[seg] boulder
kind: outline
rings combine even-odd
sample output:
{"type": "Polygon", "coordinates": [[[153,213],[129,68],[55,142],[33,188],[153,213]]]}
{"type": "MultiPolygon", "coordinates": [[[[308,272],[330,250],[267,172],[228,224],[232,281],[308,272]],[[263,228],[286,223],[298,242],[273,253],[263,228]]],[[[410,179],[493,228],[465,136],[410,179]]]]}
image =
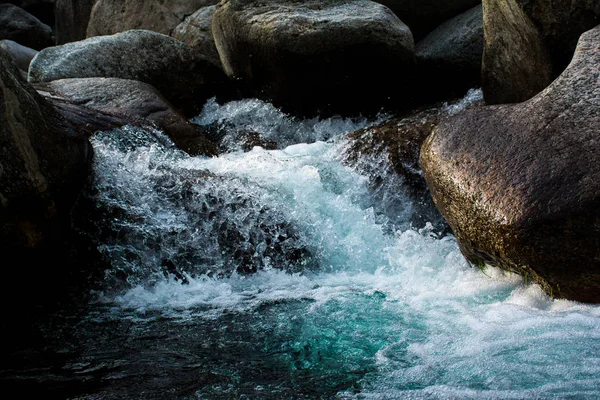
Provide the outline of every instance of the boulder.
{"type": "Polygon", "coordinates": [[[93,8],[87,29],[87,37],[109,35],[134,29],[149,30],[169,35],[175,27],[179,24],[188,16],[203,7],[216,4],[219,0],[170,0],[166,2],[162,0],[98,0],[93,8]]]}
{"type": "Polygon", "coordinates": [[[67,99],[72,103],[112,114],[121,115],[139,123],[153,125],[169,136],[178,147],[192,155],[216,155],[216,147],[206,140],[199,126],[190,123],[185,117],[175,110],[163,96],[152,86],[139,81],[127,80],[116,78],[81,78],[59,80],[35,86],[38,90],[42,90],[56,96],[67,99]]]}
{"type": "Polygon", "coordinates": [[[40,50],[53,44],[52,29],[35,17],[19,7],[7,3],[5,4],[0,4],[0,39],[5,39],[12,40],[24,46],[32,48],[36,50],[40,50]]]}
{"type": "Polygon", "coordinates": [[[483,17],[482,6],[479,5],[445,22],[428,35],[416,45],[416,57],[420,80],[420,90],[429,99],[463,95],[468,89],[480,86],[481,82],[481,72],[484,40],[483,35],[483,17]]]}
{"type": "Polygon", "coordinates": [[[443,22],[456,16],[479,4],[482,0],[383,0],[374,0],[377,2],[389,7],[403,22],[409,26],[414,36],[417,41],[421,40],[426,34],[430,32],[443,22]]]}
{"type": "Polygon", "coordinates": [[[224,70],[230,78],[238,81],[245,95],[271,101],[286,111],[305,115],[335,113],[349,114],[362,112],[377,111],[384,105],[406,98],[405,82],[414,69],[414,44],[411,32],[388,8],[374,2],[363,0],[310,0],[299,2],[288,0],[223,0],[218,6],[213,18],[213,32],[224,70]]]}
{"type": "Polygon", "coordinates": [[[203,55],[221,69],[221,61],[216,47],[212,30],[212,19],[217,7],[213,5],[201,8],[193,14],[188,17],[173,30],[172,37],[185,43],[193,49],[203,55]]]}
{"type": "Polygon", "coordinates": [[[222,71],[182,42],[165,35],[149,31],[133,30],[113,35],[97,37],[46,49],[38,54],[31,63],[28,80],[32,83],[48,82],[61,79],[76,78],[109,77],[136,80],[147,83],[153,86],[174,105],[185,113],[194,114],[200,110],[206,99],[214,97],[218,90],[229,87],[228,81],[222,71]]]}
{"type": "Polygon", "coordinates": [[[86,38],[87,27],[90,18],[91,12],[96,0],[56,0],[55,15],[55,44],[60,45],[71,42],[82,40],[86,38]]]}
{"type": "Polygon", "coordinates": [[[50,26],[54,26],[54,16],[55,0],[0,0],[0,4],[9,3],[17,6],[23,9],[44,23],[50,26]]]}
{"type": "Polygon", "coordinates": [[[576,52],[570,65],[549,87],[528,101],[517,104],[478,107],[443,121],[423,145],[420,161],[436,205],[451,226],[466,258],[479,265],[486,263],[524,275],[526,279],[538,282],[546,292],[557,297],[588,302],[600,302],[600,164],[596,161],[600,150],[600,26],[581,36],[576,52]]]}
{"type": "MultiPolygon", "coordinates": [[[[92,148],[86,137],[78,132],[64,125],[60,115],[23,79],[5,51],[0,50],[0,155],[0,251],[7,260],[18,260],[19,271],[28,266],[27,260],[42,250],[52,250],[53,245],[60,240],[62,227],[68,224],[69,212],[87,177],[92,157],[92,148]]],[[[44,268],[48,264],[40,264],[36,268],[44,268]]]]}
{"type": "Polygon", "coordinates": [[[482,85],[485,101],[489,104],[515,103],[524,101],[534,96],[552,82],[552,66],[547,47],[537,29],[531,20],[519,6],[516,0],[483,0],[484,16],[484,32],[485,42],[482,69],[482,85]]]}
{"type": "Polygon", "coordinates": [[[0,47],[8,53],[11,57],[13,61],[21,71],[24,71],[26,76],[31,61],[35,56],[38,52],[32,49],[21,45],[13,41],[9,40],[0,40],[0,47]]]}

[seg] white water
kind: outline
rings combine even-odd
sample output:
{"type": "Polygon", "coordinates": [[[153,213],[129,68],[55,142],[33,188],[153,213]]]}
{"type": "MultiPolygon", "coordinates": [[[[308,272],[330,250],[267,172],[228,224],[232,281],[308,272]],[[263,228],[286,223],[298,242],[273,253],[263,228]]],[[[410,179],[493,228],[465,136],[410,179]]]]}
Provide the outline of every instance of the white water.
{"type": "MultiPolygon", "coordinates": [[[[154,140],[130,147],[117,146],[111,136],[96,138],[98,186],[110,192],[102,201],[135,210],[136,224],[121,223],[129,229],[119,242],[106,243],[104,250],[129,271],[131,287],[120,292],[104,294],[103,301],[112,306],[113,317],[126,316],[141,323],[158,313],[180,325],[203,319],[219,324],[223,315],[238,315],[259,320],[257,329],[269,330],[273,347],[299,349],[301,357],[292,361],[284,351],[280,358],[289,368],[326,376],[335,372],[361,375],[352,389],[340,389],[339,398],[594,398],[600,395],[600,308],[547,297],[536,285],[526,285],[520,278],[489,267],[484,273],[465,262],[452,235],[441,238],[427,228],[386,233],[374,216],[377,210],[361,206],[368,193],[367,179],[341,164],[342,134],[365,125],[366,121],[333,120],[295,123],[263,103],[252,101],[219,106],[210,102],[200,120],[252,125],[252,129],[276,139],[278,131],[285,143],[300,132],[306,143],[269,151],[257,147],[249,153],[234,152],[215,158],[190,158],[154,140]],[[188,284],[151,272],[166,254],[174,260],[178,252],[214,252],[219,245],[207,238],[214,226],[194,218],[209,191],[223,197],[233,195],[251,199],[233,212],[226,206],[221,217],[263,224],[260,208],[265,206],[269,222],[280,218],[293,225],[294,245],[309,248],[312,268],[281,271],[276,258],[260,262],[261,271],[247,276],[231,270],[224,276],[204,275],[206,271],[225,265],[224,256],[206,257],[216,264],[200,267],[183,268],[188,284]],[[219,178],[208,187],[194,184],[190,200],[175,204],[156,189],[167,175],[195,176],[201,170],[219,178]],[[138,246],[159,241],[159,257],[138,246]],[[126,246],[142,255],[123,262],[126,246]],[[160,237],[166,232],[176,232],[178,241],[160,237]]],[[[214,388],[209,391],[198,390],[200,398],[226,393],[214,388]]],[[[243,237],[264,239],[262,235],[242,227],[243,237]]],[[[258,243],[251,250],[260,253],[268,245],[258,243]]],[[[170,195],[185,187],[177,180],[170,195]]],[[[455,106],[447,112],[461,112],[455,106]]]]}

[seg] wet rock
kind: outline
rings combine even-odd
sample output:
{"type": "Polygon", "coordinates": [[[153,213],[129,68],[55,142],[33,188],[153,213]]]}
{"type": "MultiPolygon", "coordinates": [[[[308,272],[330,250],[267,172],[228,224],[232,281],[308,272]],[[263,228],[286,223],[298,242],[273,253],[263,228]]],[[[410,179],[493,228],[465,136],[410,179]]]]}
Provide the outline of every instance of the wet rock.
{"type": "Polygon", "coordinates": [[[5,39],[12,40],[24,46],[32,48],[36,50],[40,50],[53,44],[53,39],[51,27],[43,23],[38,19],[24,10],[12,4],[0,4],[0,39],[5,39]]]}
{"type": "Polygon", "coordinates": [[[215,43],[212,31],[212,19],[217,7],[213,5],[201,8],[193,14],[188,17],[173,30],[172,37],[185,43],[193,49],[203,55],[221,69],[221,61],[215,43]]]}
{"type": "Polygon", "coordinates": [[[20,70],[24,72],[26,77],[31,61],[35,56],[38,52],[32,49],[21,45],[11,40],[0,40],[0,47],[8,53],[11,57],[13,61],[17,66],[20,70]]]}
{"type": "Polygon", "coordinates": [[[190,123],[185,117],[175,110],[167,100],[153,86],[137,81],[114,78],[82,78],[80,79],[67,79],[54,81],[36,86],[38,88],[60,97],[65,98],[76,104],[113,114],[121,115],[134,121],[138,120],[143,124],[153,125],[167,134],[178,147],[192,155],[216,155],[216,146],[206,140],[201,129],[196,125],[190,123]]]}
{"type": "Polygon", "coordinates": [[[301,115],[312,115],[318,111],[323,115],[330,113],[350,114],[376,112],[383,106],[407,100],[406,90],[408,75],[414,72],[414,44],[411,32],[389,9],[371,1],[359,0],[308,0],[300,3],[288,0],[248,1],[226,0],[219,3],[213,18],[213,32],[224,70],[230,78],[237,80],[246,96],[268,100],[287,111],[301,115]]]}
{"type": "Polygon", "coordinates": [[[79,41],[85,39],[92,8],[97,0],[56,0],[55,19],[55,44],[60,45],[71,42],[79,41]]]}
{"type": "Polygon", "coordinates": [[[582,35],[571,65],[550,86],[530,100],[519,104],[478,107],[442,122],[424,144],[420,158],[424,173],[436,204],[454,231],[466,257],[477,265],[485,262],[522,275],[539,283],[546,292],[557,297],[588,302],[600,302],[600,168],[597,157],[600,152],[599,130],[600,124],[600,26],[582,35]]]}
{"type": "Polygon", "coordinates": [[[537,94],[552,82],[552,66],[547,47],[541,35],[531,20],[519,6],[516,0],[499,1],[495,0],[483,0],[484,18],[484,32],[485,42],[482,69],[482,87],[485,99],[488,104],[516,103],[527,100],[537,94]]]}
{"type": "MultiPolygon", "coordinates": [[[[113,192],[116,177],[104,176],[99,185],[90,186],[86,195],[94,209],[90,212],[93,217],[84,221],[89,226],[82,226],[103,248],[114,268],[108,273],[117,283],[125,281],[131,285],[143,284],[165,274],[183,283],[190,277],[197,278],[204,275],[226,277],[234,273],[243,274],[253,273],[266,268],[274,268],[296,273],[316,266],[307,236],[290,220],[287,212],[265,203],[266,193],[259,187],[235,178],[215,175],[203,170],[182,170],[163,165],[146,178],[143,189],[146,198],[140,198],[134,185],[130,191],[113,192]],[[160,217],[152,210],[158,208],[167,213],[160,217]]],[[[106,132],[103,140],[110,141],[111,132],[106,132]]]]}
{"type": "Polygon", "coordinates": [[[219,92],[227,91],[230,87],[227,79],[221,70],[183,43],[166,35],[144,30],[134,30],[114,35],[97,37],[46,49],[35,57],[30,67],[29,81],[33,83],[48,82],[61,79],[76,78],[109,77],[136,80],[147,83],[153,86],[178,109],[189,115],[197,114],[206,100],[219,92]]]}
{"type": "Polygon", "coordinates": [[[169,35],[177,25],[181,23],[186,17],[203,7],[216,4],[219,0],[171,0],[167,2],[160,0],[98,0],[92,11],[87,31],[87,37],[109,35],[134,29],[149,30],[169,35]]]}
{"type": "Polygon", "coordinates": [[[421,0],[417,1],[413,0],[374,0],[377,2],[389,7],[403,22],[409,26],[414,36],[417,41],[421,40],[426,34],[430,32],[443,22],[456,16],[479,4],[481,0],[421,0]]]}
{"type": "Polygon", "coordinates": [[[420,85],[419,90],[427,100],[440,99],[456,96],[462,96],[468,89],[480,86],[483,50],[483,17],[482,6],[479,5],[445,22],[428,35],[416,45],[416,56],[420,85]]]}

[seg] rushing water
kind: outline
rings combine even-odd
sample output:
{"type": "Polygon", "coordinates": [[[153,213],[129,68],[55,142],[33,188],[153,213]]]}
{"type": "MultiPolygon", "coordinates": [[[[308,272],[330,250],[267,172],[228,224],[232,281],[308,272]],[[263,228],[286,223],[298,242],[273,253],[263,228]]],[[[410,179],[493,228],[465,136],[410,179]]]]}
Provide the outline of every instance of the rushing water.
{"type": "Polygon", "coordinates": [[[340,119],[297,121],[281,114],[271,106],[253,99],[224,105],[209,102],[195,123],[214,128],[230,151],[217,158],[190,157],[176,150],[162,134],[129,128],[98,134],[93,140],[96,155],[94,184],[87,194],[96,202],[98,219],[87,226],[112,266],[88,303],[80,304],[75,312],[45,322],[41,347],[23,352],[23,367],[2,371],[0,378],[27,394],[35,384],[47,398],[108,399],[233,398],[448,399],[597,398],[600,394],[600,308],[546,297],[536,285],[526,285],[520,278],[489,267],[483,272],[466,264],[452,235],[441,236],[433,226],[410,227],[411,204],[407,201],[393,214],[405,219],[401,229],[390,232],[380,218],[385,205],[369,200],[368,179],[343,164],[344,133],[363,127],[369,121],[340,119]],[[250,130],[279,145],[278,151],[255,148],[245,153],[237,147],[239,133],[250,130]]]}

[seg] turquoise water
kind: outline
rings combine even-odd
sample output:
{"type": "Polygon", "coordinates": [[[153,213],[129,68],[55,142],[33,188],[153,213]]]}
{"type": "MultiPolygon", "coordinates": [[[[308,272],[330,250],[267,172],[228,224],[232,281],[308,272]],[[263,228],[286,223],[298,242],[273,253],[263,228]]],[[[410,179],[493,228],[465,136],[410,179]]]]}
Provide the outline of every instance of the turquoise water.
{"type": "MultiPolygon", "coordinates": [[[[247,153],[235,149],[235,136],[231,138],[232,151],[217,158],[190,157],[175,150],[161,134],[128,128],[99,135],[93,141],[96,154],[94,198],[110,212],[110,223],[97,228],[101,249],[114,265],[75,324],[63,323],[69,339],[57,346],[66,356],[55,375],[62,385],[77,382],[79,393],[72,398],[207,398],[474,399],[588,399],[600,397],[600,307],[549,298],[536,285],[526,285],[521,278],[490,267],[483,272],[465,262],[452,235],[443,235],[433,226],[410,227],[412,206],[407,200],[396,212],[398,230],[390,232],[381,221],[383,205],[369,200],[368,179],[343,164],[344,134],[369,124],[364,120],[295,121],[282,115],[267,104],[252,100],[224,105],[209,103],[197,124],[220,124],[230,130],[247,127],[281,143],[278,151],[256,147],[247,153]]],[[[390,194],[402,199],[403,187],[390,194]]]]}

